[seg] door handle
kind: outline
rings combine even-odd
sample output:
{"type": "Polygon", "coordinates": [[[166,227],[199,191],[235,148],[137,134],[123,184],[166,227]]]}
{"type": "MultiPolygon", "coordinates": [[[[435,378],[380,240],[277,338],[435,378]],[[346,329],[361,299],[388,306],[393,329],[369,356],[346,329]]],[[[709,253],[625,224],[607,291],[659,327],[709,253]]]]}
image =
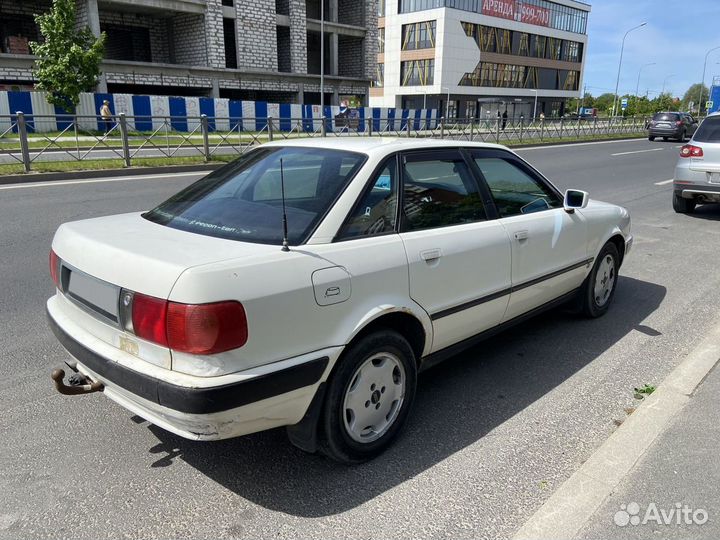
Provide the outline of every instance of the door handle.
{"type": "Polygon", "coordinates": [[[433,249],[431,250],[422,251],[420,254],[421,257],[424,261],[429,262],[435,261],[441,257],[441,249],[433,249]]]}
{"type": "Polygon", "coordinates": [[[518,241],[528,240],[529,234],[528,230],[519,230],[514,233],[514,238],[518,241]]]}

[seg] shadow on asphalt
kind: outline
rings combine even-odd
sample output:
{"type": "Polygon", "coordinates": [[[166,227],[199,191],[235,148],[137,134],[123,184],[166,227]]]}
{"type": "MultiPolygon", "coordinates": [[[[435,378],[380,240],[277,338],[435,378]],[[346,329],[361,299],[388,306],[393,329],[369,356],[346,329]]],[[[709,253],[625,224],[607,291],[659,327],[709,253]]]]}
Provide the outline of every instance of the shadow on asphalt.
{"type": "Polygon", "coordinates": [[[687,215],[691,218],[697,218],[714,221],[720,221],[720,204],[701,204],[696,207],[693,213],[687,215]]]}
{"type": "Polygon", "coordinates": [[[651,336],[661,335],[656,330],[641,324],[663,301],[667,290],[662,286],[621,276],[613,307],[604,318],[588,320],[559,309],[507,331],[421,374],[416,400],[407,427],[394,446],[376,460],[356,467],[341,466],[321,456],[305,454],[287,442],[284,428],[229,440],[207,443],[188,441],[154,426],[148,427],[161,442],[148,450],[159,458],[152,467],[172,466],[178,458],[238,495],[268,509],[302,517],[319,517],[341,513],[364,503],[415,476],[478,440],[552,390],[598,357],[630,332],[638,331],[651,336]]]}

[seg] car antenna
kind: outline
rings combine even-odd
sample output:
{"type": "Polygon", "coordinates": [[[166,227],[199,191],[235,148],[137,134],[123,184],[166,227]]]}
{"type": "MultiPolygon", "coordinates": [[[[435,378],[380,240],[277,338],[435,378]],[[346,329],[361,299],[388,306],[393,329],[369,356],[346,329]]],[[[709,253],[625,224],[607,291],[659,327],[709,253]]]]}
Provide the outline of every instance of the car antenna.
{"type": "Polygon", "coordinates": [[[283,230],[283,234],[282,251],[286,252],[290,251],[288,244],[288,227],[285,200],[284,172],[283,165],[283,160],[284,159],[280,158],[280,172],[281,186],[282,208],[283,230]]]}

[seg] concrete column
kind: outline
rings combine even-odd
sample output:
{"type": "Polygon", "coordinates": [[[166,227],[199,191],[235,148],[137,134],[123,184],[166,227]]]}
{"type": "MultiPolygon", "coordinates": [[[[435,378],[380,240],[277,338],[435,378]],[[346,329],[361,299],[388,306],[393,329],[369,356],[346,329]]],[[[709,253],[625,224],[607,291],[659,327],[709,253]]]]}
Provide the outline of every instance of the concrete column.
{"type": "Polygon", "coordinates": [[[297,103],[301,105],[305,104],[304,103],[304,84],[302,83],[298,83],[297,103]]]}
{"type": "Polygon", "coordinates": [[[305,0],[290,0],[289,7],[290,29],[290,41],[291,69],[292,73],[307,74],[307,43],[306,4],[305,0]]]}
{"type": "Polygon", "coordinates": [[[219,80],[214,78],[213,80],[212,78],[212,88],[211,97],[216,98],[220,98],[220,95],[219,80]]]}
{"type": "MultiPolygon", "coordinates": [[[[101,32],[97,0],[76,0],[76,28],[81,29],[88,27],[95,36],[99,37],[101,32]]],[[[101,93],[107,93],[107,81],[103,72],[98,81],[95,91],[101,93]]]]}
{"type": "Polygon", "coordinates": [[[339,63],[338,62],[338,35],[335,33],[330,33],[329,36],[329,49],[328,53],[329,69],[329,74],[337,76],[338,74],[339,63]]]}
{"type": "Polygon", "coordinates": [[[222,0],[206,0],[205,28],[207,43],[207,63],[209,67],[222,68],[226,68],[224,36],[223,13],[222,0]]]}
{"type": "Polygon", "coordinates": [[[97,0],[76,0],[76,26],[79,28],[89,27],[92,32],[95,36],[100,36],[100,24],[97,0]]]}

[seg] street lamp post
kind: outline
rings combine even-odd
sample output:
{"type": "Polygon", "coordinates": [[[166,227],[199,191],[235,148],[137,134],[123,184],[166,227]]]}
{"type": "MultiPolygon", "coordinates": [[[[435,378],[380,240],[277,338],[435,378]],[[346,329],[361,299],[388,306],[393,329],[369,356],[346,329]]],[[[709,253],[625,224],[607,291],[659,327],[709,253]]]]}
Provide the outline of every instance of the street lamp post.
{"type": "Polygon", "coordinates": [[[321,117],[324,117],[324,70],[325,72],[324,65],[324,0],[320,0],[320,5],[321,33],[321,41],[320,45],[321,49],[320,54],[320,104],[321,112],[320,110],[321,117]]]}
{"type": "Polygon", "coordinates": [[[623,57],[625,40],[629,33],[646,25],[648,23],[644,22],[628,30],[625,34],[622,41],[621,48],[620,59],[618,69],[615,91],[612,112],[613,118],[616,114],[616,108],[618,97],[619,80],[620,76],[623,57]]]}
{"type": "Polygon", "coordinates": [[[700,94],[700,98],[698,102],[698,113],[700,114],[702,111],[702,102],[704,91],[704,85],[706,73],[707,61],[710,54],[714,51],[720,49],[720,46],[717,46],[707,51],[704,62],[703,73],[701,81],[700,94]]]}
{"type": "Polygon", "coordinates": [[[647,63],[640,67],[637,80],[635,96],[636,98],[638,97],[640,80],[641,74],[644,68],[650,66],[656,65],[655,61],[654,63],[647,63]]]}
{"type": "Polygon", "coordinates": [[[670,74],[664,79],[662,89],[661,95],[665,93],[666,82],[671,78],[675,76],[675,74],[670,74]]]}

